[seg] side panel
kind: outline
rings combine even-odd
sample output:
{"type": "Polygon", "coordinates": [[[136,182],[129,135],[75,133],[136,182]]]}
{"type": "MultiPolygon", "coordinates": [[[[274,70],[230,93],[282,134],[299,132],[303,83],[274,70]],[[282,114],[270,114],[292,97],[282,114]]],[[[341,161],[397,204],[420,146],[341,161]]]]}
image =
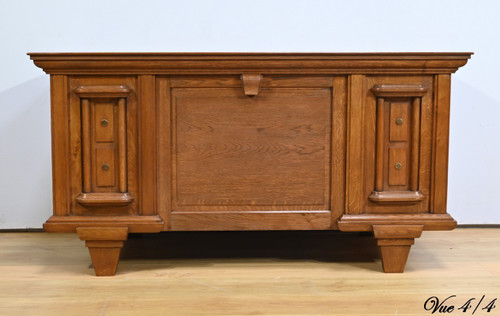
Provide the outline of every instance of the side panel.
{"type": "MultiPolygon", "coordinates": [[[[69,135],[70,131],[68,99],[68,85],[67,76],[63,75],[51,75],[51,123],[52,129],[51,133],[52,139],[52,171],[53,193],[53,212],[55,216],[62,216],[69,215],[70,207],[70,185],[71,181],[70,166],[70,139],[69,135]]],[[[71,126],[72,129],[78,131],[77,126],[71,126]]]]}
{"type": "Polygon", "coordinates": [[[448,157],[449,135],[450,101],[451,75],[445,74],[443,75],[436,75],[434,86],[436,91],[434,100],[435,104],[434,113],[434,138],[435,140],[433,148],[434,152],[433,158],[432,175],[432,183],[433,183],[431,211],[434,213],[446,213],[448,172],[448,157]]]}

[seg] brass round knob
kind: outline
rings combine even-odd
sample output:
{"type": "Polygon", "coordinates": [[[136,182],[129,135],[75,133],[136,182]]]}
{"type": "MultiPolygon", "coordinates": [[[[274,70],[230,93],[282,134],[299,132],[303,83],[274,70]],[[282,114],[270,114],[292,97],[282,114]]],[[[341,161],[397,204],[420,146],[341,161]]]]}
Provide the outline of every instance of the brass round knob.
{"type": "Polygon", "coordinates": [[[104,127],[108,126],[109,122],[107,119],[102,119],[100,123],[102,124],[100,125],[104,127]]]}
{"type": "Polygon", "coordinates": [[[108,164],[103,164],[102,167],[101,167],[103,171],[108,171],[110,167],[108,164]]]}
{"type": "Polygon", "coordinates": [[[402,169],[402,163],[399,162],[395,164],[395,168],[398,170],[402,169]]]}
{"type": "Polygon", "coordinates": [[[396,120],[396,124],[398,125],[402,125],[403,123],[403,118],[402,117],[398,117],[396,120]]]}

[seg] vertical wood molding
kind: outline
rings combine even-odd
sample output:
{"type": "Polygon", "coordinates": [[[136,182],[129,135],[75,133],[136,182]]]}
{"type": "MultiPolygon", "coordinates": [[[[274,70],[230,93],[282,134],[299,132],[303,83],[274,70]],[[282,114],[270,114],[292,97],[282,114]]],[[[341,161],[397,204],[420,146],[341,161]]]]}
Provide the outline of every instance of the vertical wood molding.
{"type": "Polygon", "coordinates": [[[377,129],[376,140],[376,163],[375,178],[376,176],[375,185],[375,191],[382,191],[384,182],[384,144],[385,146],[384,138],[385,134],[384,129],[384,119],[385,111],[384,102],[385,102],[383,98],[377,98],[377,108],[376,110],[377,114],[376,131],[377,129]]]}
{"type": "Polygon", "coordinates": [[[51,108],[52,152],[53,196],[53,207],[54,215],[59,216],[69,215],[70,206],[69,191],[70,178],[69,159],[69,137],[68,84],[66,75],[51,75],[51,108]]]}
{"type": "Polygon", "coordinates": [[[123,193],[127,193],[127,151],[126,128],[127,124],[126,119],[126,98],[120,98],[118,102],[118,150],[119,172],[119,192],[123,193]]]}
{"type": "Polygon", "coordinates": [[[411,133],[411,144],[410,153],[411,157],[410,159],[411,163],[410,178],[410,186],[409,184],[410,191],[419,191],[418,180],[419,182],[418,173],[419,169],[420,141],[420,129],[421,121],[420,117],[421,109],[421,98],[414,98],[412,106],[411,133]]]}
{"type": "Polygon", "coordinates": [[[92,191],[91,178],[91,145],[90,110],[90,100],[86,98],[81,100],[82,130],[82,150],[83,186],[83,193],[89,193],[92,191]]]}
{"type": "Polygon", "coordinates": [[[158,142],[157,146],[158,156],[158,173],[162,175],[158,180],[157,194],[158,202],[158,213],[164,222],[164,230],[170,230],[171,228],[170,214],[172,209],[171,204],[172,180],[172,163],[171,159],[172,155],[171,124],[171,96],[171,90],[169,78],[165,77],[157,77],[156,82],[156,100],[158,107],[158,116],[157,120],[158,126],[158,142]],[[158,149],[162,147],[162,151],[158,149]]]}
{"type": "Polygon", "coordinates": [[[138,78],[138,98],[140,112],[139,119],[139,132],[140,164],[139,168],[141,177],[140,186],[141,197],[140,200],[140,213],[143,215],[152,215],[156,214],[156,175],[157,171],[156,156],[156,118],[155,75],[140,75],[138,78]]]}
{"type": "Polygon", "coordinates": [[[347,76],[337,76],[333,78],[332,101],[333,108],[332,111],[332,126],[331,131],[332,137],[331,158],[332,162],[331,169],[331,197],[330,195],[331,207],[332,225],[334,229],[338,229],[337,219],[345,212],[346,182],[346,146],[347,102],[348,98],[347,93],[347,76]]]}
{"type": "Polygon", "coordinates": [[[364,106],[364,95],[363,95],[365,79],[365,75],[349,75],[349,82],[348,110],[348,120],[347,127],[348,131],[347,150],[347,170],[346,174],[347,188],[347,198],[346,213],[351,214],[358,214],[362,213],[363,191],[363,128],[364,106]]]}
{"type": "Polygon", "coordinates": [[[434,130],[434,156],[432,177],[431,198],[432,213],[446,213],[447,195],[448,158],[449,126],[451,77],[449,74],[435,75],[435,108],[434,117],[435,121],[434,130]]]}

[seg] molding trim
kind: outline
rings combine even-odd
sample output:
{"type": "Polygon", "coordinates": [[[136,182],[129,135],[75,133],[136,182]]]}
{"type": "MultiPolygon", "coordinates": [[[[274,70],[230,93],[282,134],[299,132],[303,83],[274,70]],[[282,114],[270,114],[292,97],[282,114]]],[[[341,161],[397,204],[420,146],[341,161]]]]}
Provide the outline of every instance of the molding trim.
{"type": "Polygon", "coordinates": [[[162,219],[158,216],[52,216],[43,225],[44,230],[48,232],[76,232],[77,227],[128,227],[128,232],[133,233],[148,233],[161,232],[164,224],[162,219]]]}
{"type": "Polygon", "coordinates": [[[247,72],[260,73],[270,73],[337,74],[380,74],[393,73],[418,74],[429,73],[433,74],[454,73],[459,67],[464,66],[473,53],[464,52],[462,53],[27,53],[35,64],[49,74],[198,74],[239,74],[247,72]]]}
{"type": "Polygon", "coordinates": [[[343,215],[338,222],[339,228],[342,231],[372,231],[372,225],[424,225],[423,230],[451,230],[457,227],[457,222],[448,214],[437,214],[421,213],[419,214],[370,214],[348,215],[343,215]]]}

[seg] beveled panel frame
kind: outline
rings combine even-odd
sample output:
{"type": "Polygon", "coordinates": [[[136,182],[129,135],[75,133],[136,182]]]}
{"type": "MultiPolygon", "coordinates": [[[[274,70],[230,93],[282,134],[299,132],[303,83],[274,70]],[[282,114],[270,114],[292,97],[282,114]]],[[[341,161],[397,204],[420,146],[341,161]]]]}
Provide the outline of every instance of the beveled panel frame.
{"type": "MultiPolygon", "coordinates": [[[[112,148],[117,159],[112,159],[117,161],[116,166],[116,175],[118,179],[118,186],[112,185],[111,191],[106,195],[102,195],[104,205],[116,203],[129,203],[134,199],[127,191],[127,181],[126,132],[127,128],[126,113],[126,100],[131,91],[127,86],[119,85],[111,85],[107,86],[80,86],[73,91],[80,97],[81,105],[82,142],[83,174],[83,194],[77,198],[78,202],[84,205],[92,205],[96,203],[94,198],[90,198],[96,191],[100,185],[98,176],[99,168],[97,164],[98,156],[96,143],[100,142],[96,137],[96,132],[98,125],[95,114],[100,104],[111,105],[113,109],[113,113],[112,122],[117,121],[117,125],[114,129],[114,135],[113,139],[106,142],[111,144],[112,148]]],[[[114,161],[109,162],[114,165],[114,161]]]]}
{"type": "Polygon", "coordinates": [[[418,173],[419,169],[420,124],[421,102],[421,98],[427,93],[428,89],[425,85],[419,84],[379,84],[370,89],[377,99],[376,118],[376,155],[375,162],[376,166],[375,175],[375,186],[374,191],[367,197],[373,202],[383,204],[417,203],[423,200],[424,196],[419,190],[419,177],[418,173]],[[410,139],[403,141],[409,150],[409,159],[405,158],[405,164],[404,168],[409,170],[409,185],[405,188],[394,190],[390,182],[391,178],[386,179],[387,173],[391,174],[391,170],[395,166],[391,166],[387,156],[392,148],[388,145],[393,142],[391,140],[388,131],[394,123],[388,115],[387,111],[388,107],[392,107],[392,102],[402,100],[408,100],[411,115],[407,117],[410,122],[410,139]],[[408,159],[409,168],[405,166],[408,159]]]}
{"type": "Polygon", "coordinates": [[[69,101],[69,114],[71,154],[70,170],[71,174],[71,215],[97,215],[104,212],[116,215],[128,215],[137,214],[137,190],[138,184],[136,173],[138,168],[136,148],[137,140],[137,99],[135,89],[137,80],[133,77],[104,77],[99,78],[83,76],[71,76],[68,81],[69,101]],[[95,109],[102,104],[111,105],[113,109],[110,127],[114,129],[113,134],[113,139],[98,143],[95,137],[97,125],[101,123],[95,121],[95,109]],[[114,160],[109,164],[110,172],[115,168],[114,185],[98,185],[97,180],[98,171],[96,151],[97,145],[104,149],[108,148],[113,151],[106,156],[114,160]]]}
{"type": "MultiPolygon", "coordinates": [[[[157,76],[157,100],[159,109],[158,126],[159,143],[158,162],[159,174],[171,174],[173,178],[167,182],[166,177],[158,179],[158,200],[159,212],[165,222],[165,230],[191,230],[216,228],[219,221],[227,221],[229,227],[231,222],[242,229],[268,229],[264,224],[250,223],[258,220],[263,223],[268,216],[270,222],[275,220],[271,218],[283,218],[280,222],[283,229],[313,229],[310,223],[315,222],[314,229],[327,229],[336,228],[338,219],[344,211],[345,199],[345,128],[346,124],[347,80],[346,76],[316,76],[270,75],[263,74],[258,76],[260,88],[258,96],[264,91],[271,89],[328,89],[330,96],[328,127],[328,146],[336,149],[328,155],[327,164],[329,164],[327,182],[327,204],[322,208],[315,206],[306,208],[302,205],[286,208],[282,206],[279,210],[273,205],[263,205],[259,207],[250,207],[242,205],[222,208],[201,206],[185,206],[181,211],[174,200],[175,189],[174,184],[175,153],[169,151],[176,146],[170,143],[175,141],[174,128],[174,110],[172,91],[190,89],[214,88],[233,89],[244,96],[242,75],[228,76],[157,76]],[[310,217],[305,223],[300,224],[299,218],[310,217]]],[[[279,227],[278,223],[272,227],[279,227]]]]}

